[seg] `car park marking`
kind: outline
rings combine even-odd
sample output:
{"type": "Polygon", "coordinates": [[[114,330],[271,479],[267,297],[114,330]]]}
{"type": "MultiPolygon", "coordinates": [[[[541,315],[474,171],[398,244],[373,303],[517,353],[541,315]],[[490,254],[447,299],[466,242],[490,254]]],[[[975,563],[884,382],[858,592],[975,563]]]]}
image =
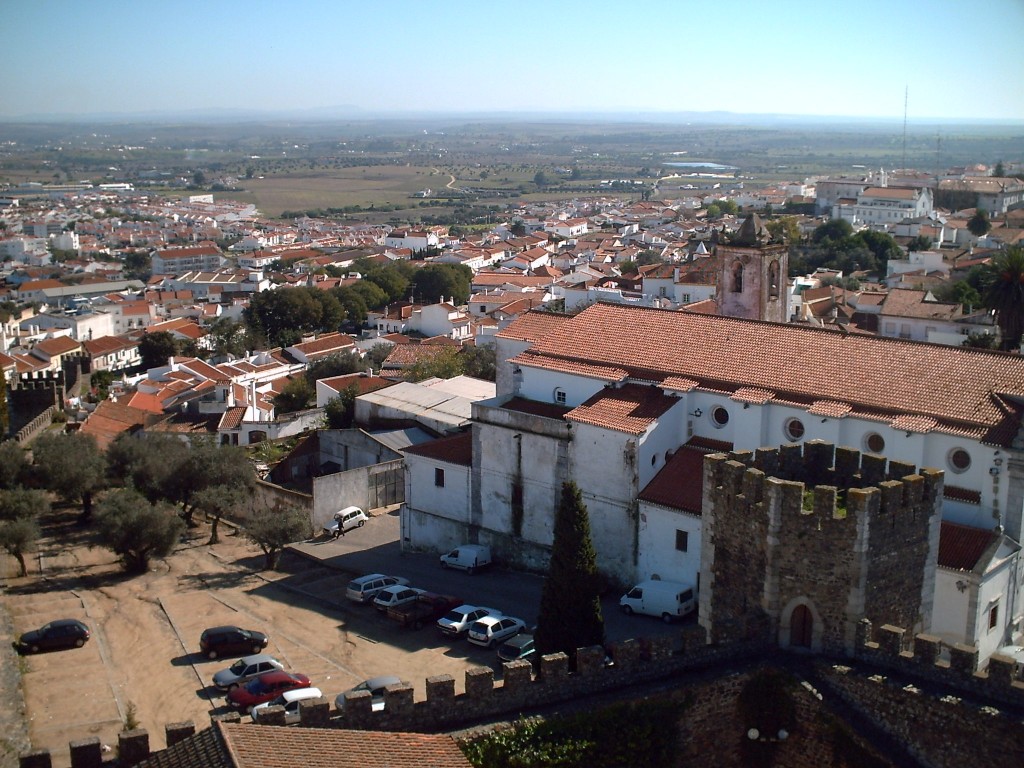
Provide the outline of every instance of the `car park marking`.
{"type": "Polygon", "coordinates": [[[96,642],[104,670],[120,719],[124,721],[126,717],[126,710],[110,673],[112,667],[110,658],[98,623],[93,620],[89,610],[89,606],[85,596],[70,590],[80,601],[93,637],[96,642]]]}

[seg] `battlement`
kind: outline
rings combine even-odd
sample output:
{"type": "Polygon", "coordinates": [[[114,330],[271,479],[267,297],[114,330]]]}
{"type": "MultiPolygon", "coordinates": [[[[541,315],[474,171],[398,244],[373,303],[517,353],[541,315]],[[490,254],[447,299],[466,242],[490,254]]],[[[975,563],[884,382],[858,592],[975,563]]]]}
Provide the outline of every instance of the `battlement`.
{"type": "MultiPolygon", "coordinates": [[[[575,651],[575,671],[571,671],[566,653],[544,655],[536,668],[526,660],[504,663],[499,681],[491,668],[472,668],[465,672],[464,693],[455,694],[455,679],[448,674],[426,678],[426,700],[416,701],[412,685],[396,684],[385,690],[385,709],[374,712],[369,692],[347,693],[344,711],[335,710],[327,697],[300,703],[300,725],[306,727],[393,731],[438,731],[456,728],[468,722],[530,709],[718,665],[733,669],[738,660],[762,660],[769,648],[759,643],[732,643],[716,646],[708,645],[702,628],[692,625],[682,628],[676,636],[632,639],[610,645],[608,651],[613,663],[606,664],[606,650],[599,645],[575,651]]],[[[863,621],[859,627],[857,659],[939,684],[948,702],[951,691],[969,694],[983,702],[1003,704],[1016,708],[1024,706],[1024,683],[1015,678],[1014,661],[995,655],[984,672],[977,672],[978,649],[959,646],[952,649],[949,663],[939,660],[940,642],[923,634],[915,637],[912,654],[904,650],[905,631],[897,627],[883,626],[873,636],[871,622],[863,621]]],[[[148,732],[141,729],[119,734],[118,759],[114,762],[103,762],[99,737],[71,743],[71,768],[135,765],[151,755],[148,732]]],[[[165,728],[168,747],[192,736],[197,727],[191,722],[168,724],[165,728]]],[[[50,753],[41,750],[21,755],[21,768],[51,768],[50,753]]],[[[263,724],[284,725],[284,708],[270,707],[260,716],[263,724]]],[[[240,722],[239,713],[213,716],[214,721],[240,722]]]]}
{"type": "Polygon", "coordinates": [[[933,505],[942,495],[944,472],[934,469],[922,469],[919,474],[915,465],[896,461],[818,440],[802,444],[710,455],[704,458],[708,472],[706,487],[714,488],[729,501],[741,498],[748,504],[761,503],[769,491],[788,508],[798,507],[819,517],[843,519],[850,508],[863,509],[874,506],[871,489],[879,494],[878,507],[881,514],[898,514],[900,510],[913,510],[933,505]],[[804,493],[812,494],[812,502],[806,499],[804,493]]]}
{"type": "Polygon", "coordinates": [[[979,669],[979,652],[976,647],[958,644],[948,647],[948,662],[942,658],[943,643],[938,637],[920,633],[909,638],[905,629],[887,624],[876,628],[866,618],[858,624],[856,657],[871,664],[934,683],[942,687],[941,696],[948,698],[950,689],[988,701],[1000,702],[1015,707],[1024,706],[1024,681],[1021,667],[1012,658],[996,654],[990,657],[984,670],[979,669]]]}

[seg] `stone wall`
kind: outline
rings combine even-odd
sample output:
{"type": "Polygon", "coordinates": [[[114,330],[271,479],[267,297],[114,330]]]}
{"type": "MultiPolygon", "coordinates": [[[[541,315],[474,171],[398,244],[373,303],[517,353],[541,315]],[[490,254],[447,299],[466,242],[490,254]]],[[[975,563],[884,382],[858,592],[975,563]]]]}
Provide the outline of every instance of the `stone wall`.
{"type": "MultiPolygon", "coordinates": [[[[1019,723],[1024,709],[1024,682],[1014,679],[1014,661],[996,655],[985,672],[977,672],[977,648],[955,647],[950,663],[938,660],[939,640],[921,634],[913,640],[914,654],[903,650],[903,630],[885,625],[874,634],[869,621],[859,624],[855,659],[832,660],[800,654],[772,655],[771,649],[755,642],[708,646],[700,627],[682,627],[678,636],[628,640],[609,647],[615,665],[605,666],[605,650],[599,646],[576,651],[576,672],[570,673],[566,654],[544,655],[536,669],[527,661],[508,662],[498,683],[491,668],[473,668],[465,673],[465,693],[456,694],[454,677],[442,675],[426,679],[426,700],[415,701],[412,685],[398,684],[386,689],[384,711],[372,712],[369,692],[349,693],[343,712],[337,712],[326,697],[300,705],[302,726],[391,731],[441,732],[599,694],[618,692],[642,682],[659,688],[657,695],[684,696],[688,706],[680,722],[682,740],[679,764],[749,765],[749,749],[771,752],[776,764],[802,768],[851,765],[835,754],[838,728],[859,749],[871,751],[860,732],[878,732],[900,745],[929,765],[967,766],[966,753],[987,765],[1019,767],[1024,748],[1024,730],[1019,723]],[[795,725],[785,739],[758,738],[759,746],[745,745],[746,728],[735,701],[752,673],[765,668],[793,669],[802,684],[791,694],[796,706],[795,725]],[[943,738],[957,738],[957,746],[943,751],[943,738]],[[862,721],[856,729],[850,727],[855,715],[862,721]],[[815,689],[826,685],[827,700],[815,689]]],[[[119,766],[130,765],[129,756],[148,755],[148,736],[144,730],[121,734],[119,766]]],[[[100,767],[98,738],[72,744],[72,768],[100,767]]],[[[167,725],[169,745],[195,732],[191,722],[167,725]]],[[[50,768],[49,752],[23,754],[23,768],[50,768]]],[[[283,723],[284,709],[272,706],[260,720],[268,724],[283,723]]]]}
{"type": "Polygon", "coordinates": [[[929,469],[914,475],[914,467],[842,448],[818,440],[802,445],[705,457],[702,549],[701,622],[716,643],[763,633],[785,648],[791,644],[829,653],[853,653],[857,622],[864,618],[919,629],[930,625],[941,516],[943,472],[929,469]],[[795,618],[799,610],[810,619],[795,618]]]}

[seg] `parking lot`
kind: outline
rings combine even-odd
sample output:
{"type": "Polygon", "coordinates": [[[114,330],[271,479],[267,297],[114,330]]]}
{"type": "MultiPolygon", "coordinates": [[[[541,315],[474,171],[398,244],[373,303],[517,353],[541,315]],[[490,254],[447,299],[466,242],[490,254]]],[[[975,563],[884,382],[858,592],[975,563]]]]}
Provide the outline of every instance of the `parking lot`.
{"type": "MultiPolygon", "coordinates": [[[[306,674],[329,698],[376,674],[396,674],[413,685],[418,700],[425,696],[425,678],[438,674],[452,674],[461,693],[466,668],[485,665],[500,671],[495,652],[460,640],[450,643],[431,626],[417,631],[399,628],[371,607],[346,602],[343,591],[351,575],[377,571],[404,576],[415,586],[454,595],[535,622],[543,579],[495,569],[472,576],[440,569],[435,556],[399,553],[397,514],[383,514],[338,540],[318,539],[295,546],[299,552],[286,554],[281,572],[261,572],[262,553],[239,536],[224,536],[218,545],[206,545],[207,529],[195,529],[173,555],[142,576],[124,577],[109,551],[89,547],[88,534],[74,529],[72,516],[53,521],[37,562],[27,579],[7,577],[4,602],[16,635],[60,617],[81,618],[92,628],[92,639],[83,648],[21,657],[22,681],[32,747],[51,749],[57,766],[69,765],[67,742],[93,736],[112,746],[129,715],[150,731],[151,746],[161,749],[165,723],[192,719],[201,728],[212,714],[228,711],[223,696],[210,684],[213,673],[229,665],[232,659],[210,661],[199,655],[199,636],[205,627],[226,624],[265,631],[271,639],[267,649],[290,670],[306,674]]],[[[654,620],[619,616],[612,595],[605,606],[608,640],[673,631],[654,620]]]]}

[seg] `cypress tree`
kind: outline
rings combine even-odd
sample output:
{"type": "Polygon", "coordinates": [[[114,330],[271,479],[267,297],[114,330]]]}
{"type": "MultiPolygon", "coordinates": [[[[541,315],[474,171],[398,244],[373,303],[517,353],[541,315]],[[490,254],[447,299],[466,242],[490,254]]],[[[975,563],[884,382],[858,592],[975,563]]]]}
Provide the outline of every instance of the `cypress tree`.
{"type": "Polygon", "coordinates": [[[547,577],[543,589],[535,639],[538,653],[543,654],[564,651],[572,657],[574,649],[604,644],[604,627],[600,601],[600,578],[596,564],[596,555],[591,538],[588,512],[576,485],[572,482],[563,484],[560,504],[556,515],[551,559],[547,577]]]}

